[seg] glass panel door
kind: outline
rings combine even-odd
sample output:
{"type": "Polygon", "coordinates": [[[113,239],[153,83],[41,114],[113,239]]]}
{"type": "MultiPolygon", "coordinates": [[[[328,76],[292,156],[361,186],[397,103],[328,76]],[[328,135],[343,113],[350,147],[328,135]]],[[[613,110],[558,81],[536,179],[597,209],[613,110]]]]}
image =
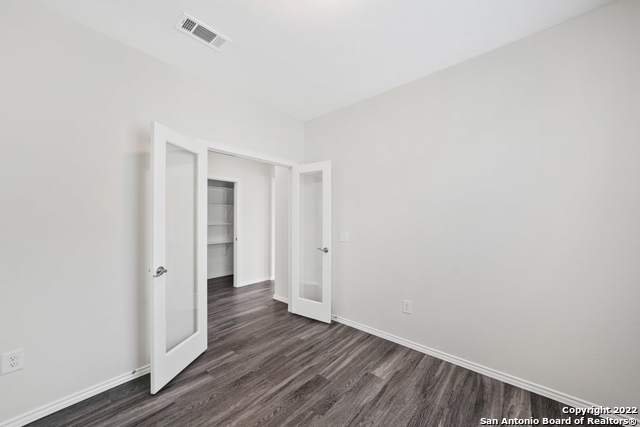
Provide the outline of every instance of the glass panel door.
{"type": "Polygon", "coordinates": [[[331,180],[331,162],[319,162],[294,167],[292,173],[292,289],[289,310],[294,313],[325,322],[331,322],[331,180]]]}
{"type": "Polygon", "coordinates": [[[207,235],[206,188],[207,150],[203,145],[155,122],[153,130],[152,156],[152,195],[153,199],[152,214],[153,225],[152,240],[152,264],[150,269],[151,308],[152,312],[151,333],[151,393],[156,393],[207,348],[206,301],[206,241],[207,235]]]}

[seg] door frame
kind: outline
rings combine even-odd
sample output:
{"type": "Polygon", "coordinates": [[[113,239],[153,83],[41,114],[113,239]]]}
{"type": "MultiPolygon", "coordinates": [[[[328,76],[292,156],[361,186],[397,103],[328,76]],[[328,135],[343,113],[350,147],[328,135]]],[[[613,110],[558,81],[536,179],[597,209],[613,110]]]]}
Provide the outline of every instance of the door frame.
{"type": "Polygon", "coordinates": [[[281,158],[272,156],[258,152],[231,147],[221,143],[208,141],[204,139],[196,139],[207,147],[208,151],[216,152],[216,153],[229,155],[249,160],[253,160],[277,166],[282,166],[291,168],[301,163],[289,159],[281,158]]]}
{"type": "MultiPolygon", "coordinates": [[[[239,211],[240,213],[240,196],[239,198],[241,184],[240,179],[222,176],[207,174],[207,180],[214,180],[234,183],[234,188],[233,195],[234,199],[233,216],[233,286],[238,288],[241,282],[239,279],[242,276],[239,267],[238,256],[240,252],[238,249],[240,244],[238,237],[241,233],[241,225],[239,211]]],[[[208,259],[209,246],[207,243],[207,261],[208,259]]],[[[207,150],[208,153],[211,150],[207,150]]]]}
{"type": "MultiPolygon", "coordinates": [[[[293,160],[271,156],[260,152],[232,147],[219,142],[214,142],[203,139],[196,139],[207,147],[208,152],[228,155],[248,160],[252,160],[276,166],[280,166],[288,168],[291,174],[293,173],[293,167],[301,163],[293,160]]],[[[292,203],[289,204],[289,216],[290,220],[288,226],[289,231],[288,246],[288,269],[287,273],[288,279],[288,302],[287,300],[288,311],[291,311],[291,302],[289,297],[292,293],[292,222],[292,203]]]]}

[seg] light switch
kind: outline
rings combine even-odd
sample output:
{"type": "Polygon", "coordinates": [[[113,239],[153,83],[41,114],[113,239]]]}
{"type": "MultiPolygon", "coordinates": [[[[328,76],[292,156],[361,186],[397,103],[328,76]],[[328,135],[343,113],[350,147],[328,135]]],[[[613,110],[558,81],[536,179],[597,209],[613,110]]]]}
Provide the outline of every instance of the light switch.
{"type": "Polygon", "coordinates": [[[347,231],[343,231],[339,233],[339,242],[345,243],[350,241],[350,233],[347,231]]]}

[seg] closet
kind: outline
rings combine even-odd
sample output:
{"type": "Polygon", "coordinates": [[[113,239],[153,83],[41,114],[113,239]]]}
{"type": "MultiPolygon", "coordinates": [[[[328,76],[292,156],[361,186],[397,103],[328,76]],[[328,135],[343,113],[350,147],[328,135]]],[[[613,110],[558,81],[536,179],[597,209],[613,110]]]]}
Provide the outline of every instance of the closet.
{"type": "Polygon", "coordinates": [[[207,233],[208,246],[207,255],[207,276],[209,279],[232,275],[234,274],[234,242],[235,238],[234,227],[234,183],[210,179],[208,182],[208,211],[207,218],[208,222],[207,233]]]}

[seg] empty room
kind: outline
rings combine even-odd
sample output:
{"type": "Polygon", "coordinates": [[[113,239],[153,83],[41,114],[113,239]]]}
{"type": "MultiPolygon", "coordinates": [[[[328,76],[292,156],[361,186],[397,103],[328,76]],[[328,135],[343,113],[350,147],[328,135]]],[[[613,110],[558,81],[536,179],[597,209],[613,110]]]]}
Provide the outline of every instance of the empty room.
{"type": "Polygon", "coordinates": [[[640,0],[0,0],[0,427],[43,426],[340,426],[639,425],[640,415],[640,0]]]}

